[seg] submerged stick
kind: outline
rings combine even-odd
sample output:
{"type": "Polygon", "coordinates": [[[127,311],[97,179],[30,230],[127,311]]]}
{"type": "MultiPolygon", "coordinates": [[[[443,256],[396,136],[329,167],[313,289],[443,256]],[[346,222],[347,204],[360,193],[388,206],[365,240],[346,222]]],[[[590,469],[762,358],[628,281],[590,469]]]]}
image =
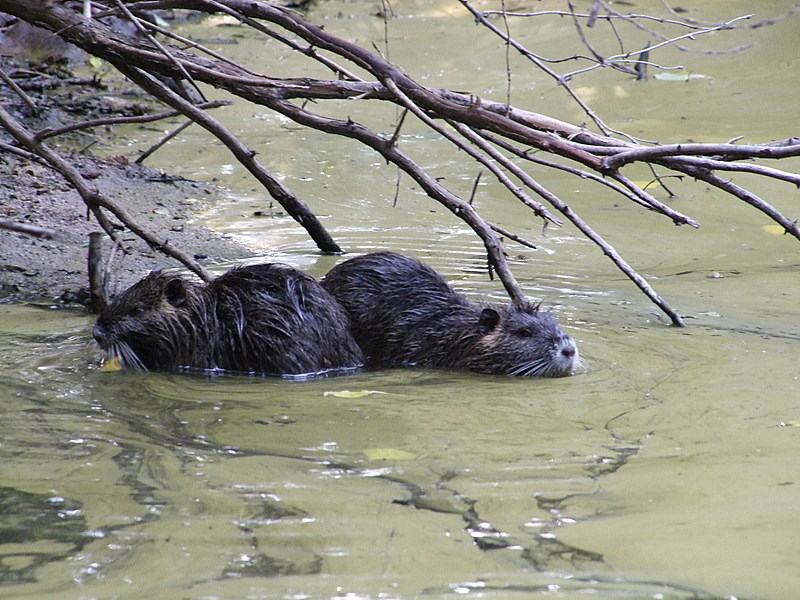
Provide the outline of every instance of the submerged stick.
{"type": "Polygon", "coordinates": [[[105,234],[102,232],[92,232],[89,235],[88,257],[87,255],[90,298],[87,307],[88,311],[93,314],[99,314],[105,309],[108,303],[107,293],[102,266],[102,241],[105,234]]]}

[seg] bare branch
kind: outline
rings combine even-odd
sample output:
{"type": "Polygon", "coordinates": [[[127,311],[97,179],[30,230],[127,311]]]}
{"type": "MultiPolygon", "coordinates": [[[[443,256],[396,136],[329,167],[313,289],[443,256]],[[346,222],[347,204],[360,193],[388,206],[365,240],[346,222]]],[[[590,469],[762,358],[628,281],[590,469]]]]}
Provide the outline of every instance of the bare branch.
{"type": "Polygon", "coordinates": [[[288,102],[272,101],[270,107],[296,121],[322,131],[355,139],[374,149],[390,162],[395,164],[415,180],[430,197],[435,199],[470,226],[482,240],[489,256],[491,267],[496,270],[507,292],[514,302],[521,305],[527,302],[513,274],[508,266],[502,244],[486,221],[465,201],[443,186],[394,145],[388,145],[384,139],[368,129],[350,120],[344,121],[315,115],[288,102]]]}
{"type": "MultiPolygon", "coordinates": [[[[141,115],[124,117],[110,117],[80,122],[54,129],[45,129],[41,130],[35,134],[35,139],[40,140],[72,132],[101,126],[122,124],[139,123],[147,123],[172,117],[181,114],[179,111],[173,110],[154,114],[141,115]]],[[[231,105],[230,101],[213,101],[198,105],[199,108],[208,109],[231,105]]]]}
{"type": "Polygon", "coordinates": [[[78,191],[87,207],[96,214],[103,208],[115,215],[122,223],[152,247],[177,260],[206,281],[210,281],[213,275],[191,257],[165,240],[139,226],[127,211],[102,194],[81,175],[78,170],[53,150],[35,139],[33,135],[0,105],[0,124],[21,144],[42,157],[54,168],[78,191]]]}
{"type": "Polygon", "coordinates": [[[605,125],[590,108],[570,87],[567,80],[551,69],[545,64],[545,60],[533,53],[517,42],[513,40],[493,25],[485,18],[481,12],[476,9],[466,0],[458,0],[475,18],[477,22],[479,22],[512,46],[565,89],[570,96],[603,132],[608,135],[613,131],[605,125]]]}
{"type": "Polygon", "coordinates": [[[753,145],[682,143],[649,148],[643,147],[623,151],[603,159],[603,172],[612,172],[624,165],[637,161],[652,161],[663,157],[688,155],[715,156],[722,160],[732,160],[746,158],[766,158],[775,159],[800,156],[800,140],[791,137],[784,145],[767,144],[753,145]]]}
{"type": "MultiPolygon", "coordinates": [[[[490,152],[491,156],[500,162],[539,195],[545,199],[560,212],[588,238],[599,247],[614,263],[627,276],[658,306],[669,316],[673,324],[680,327],[684,326],[682,317],[665,302],[653,289],[642,276],[637,273],[622,257],[619,253],[575,213],[570,207],[554,194],[545,188],[526,173],[497,153],[492,152],[488,146],[481,144],[480,139],[475,136],[473,140],[477,143],[482,145],[483,149],[490,152]]],[[[462,131],[464,135],[469,135],[467,131],[462,131]]],[[[460,131],[464,126],[459,126],[460,131]]]]}
{"type": "Polygon", "coordinates": [[[708,169],[686,166],[684,170],[695,177],[731,194],[757,209],[771,218],[785,229],[787,233],[800,240],[800,227],[797,220],[791,220],[786,217],[771,205],[753,193],[737,185],[732,182],[721,178],[708,169]]]}
{"type": "Polygon", "coordinates": [[[35,237],[46,239],[58,239],[62,236],[56,231],[51,229],[35,226],[30,224],[13,221],[8,219],[0,218],[0,229],[4,229],[18,232],[35,237]]]}
{"type": "Polygon", "coordinates": [[[141,24],[141,20],[132,14],[121,0],[115,0],[116,5],[137,30],[162,52],[179,70],[184,78],[190,82],[201,99],[205,102],[206,100],[201,91],[191,76],[177,59],[173,57],[169,50],[159,42],[157,38],[150,33],[147,28],[141,24]]]}
{"type": "MultiPolygon", "coordinates": [[[[507,178],[497,166],[485,156],[482,155],[453,135],[446,129],[440,126],[431,119],[407,96],[397,88],[392,80],[386,79],[385,84],[400,100],[403,104],[425,123],[455,144],[492,172],[504,186],[528,206],[533,209],[536,215],[558,225],[562,224],[556,218],[549,214],[545,207],[531,199],[507,178]]],[[[471,140],[473,135],[470,130],[459,123],[450,120],[450,124],[464,136],[471,140]]]]}
{"type": "Polygon", "coordinates": [[[0,70],[0,79],[14,91],[34,112],[38,112],[38,108],[34,101],[30,98],[18,84],[1,69],[0,70]]]}
{"type": "Polygon", "coordinates": [[[328,253],[341,253],[341,249],[306,205],[300,200],[273,175],[255,159],[256,152],[247,147],[226,128],[209,114],[190,103],[163,84],[142,71],[122,64],[116,64],[117,68],[138,85],[156,97],[180,111],[194,122],[206,129],[223,142],[245,168],[268,190],[271,196],[281,204],[294,219],[306,229],[321,251],[328,253]]]}
{"type": "Polygon", "coordinates": [[[709,159],[704,159],[688,156],[681,156],[671,160],[680,164],[685,164],[717,171],[726,171],[746,173],[750,173],[788,182],[800,187],[800,174],[793,173],[756,164],[709,159]]]}

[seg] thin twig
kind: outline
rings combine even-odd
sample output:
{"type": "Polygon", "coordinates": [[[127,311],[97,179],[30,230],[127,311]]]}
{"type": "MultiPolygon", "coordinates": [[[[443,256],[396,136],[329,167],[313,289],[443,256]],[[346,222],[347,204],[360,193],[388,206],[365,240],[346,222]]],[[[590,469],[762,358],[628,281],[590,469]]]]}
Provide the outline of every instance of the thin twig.
{"type": "Polygon", "coordinates": [[[510,38],[484,18],[481,12],[472,7],[467,0],[458,0],[475,18],[479,22],[500,37],[552,78],[561,85],[584,112],[604,134],[609,135],[612,131],[596,114],[572,89],[568,84],[568,81],[560,75],[548,67],[542,59],[514,40],[510,38]]]}
{"type": "Polygon", "coordinates": [[[582,179],[590,180],[605,186],[626,197],[630,200],[646,208],[665,215],[672,219],[676,225],[688,224],[693,227],[700,226],[696,221],[660,202],[645,191],[620,174],[613,175],[613,179],[624,185],[619,185],[606,177],[602,177],[594,173],[556,162],[544,159],[517,148],[510,143],[497,137],[482,131],[475,131],[482,137],[493,144],[517,156],[533,163],[562,171],[576,176],[582,179]]]}
{"type": "Polygon", "coordinates": [[[137,30],[159,49],[167,58],[171,62],[179,69],[185,79],[190,82],[203,102],[207,101],[197,84],[179,60],[172,56],[167,48],[141,24],[141,20],[130,12],[121,0],[115,0],[116,5],[126,16],[137,30]]]}
{"type": "Polygon", "coordinates": [[[116,68],[141,87],[157,98],[178,110],[219,139],[234,155],[245,168],[255,177],[298,223],[302,225],[317,244],[321,251],[327,253],[341,253],[341,249],[305,203],[300,200],[255,158],[256,152],[249,148],[218,121],[206,112],[198,108],[171,90],[167,86],[141,70],[122,64],[115,64],[116,68]]]}
{"type": "Polygon", "coordinates": [[[38,108],[36,104],[30,96],[26,94],[22,88],[0,68],[0,79],[8,85],[31,109],[34,113],[38,113],[38,108]]]}
{"type": "Polygon", "coordinates": [[[170,140],[174,138],[187,128],[194,122],[190,119],[187,119],[180,125],[165,135],[141,154],[134,162],[137,164],[143,164],[145,160],[162,147],[167,144],[170,140]]]}
{"type": "Polygon", "coordinates": [[[724,171],[750,173],[788,182],[800,188],[800,174],[785,171],[757,164],[738,162],[730,162],[705,158],[698,158],[690,156],[678,156],[671,159],[670,164],[677,163],[691,165],[716,171],[724,171]]]}
{"type": "Polygon", "coordinates": [[[505,17],[506,7],[505,0],[501,0],[501,7],[506,38],[504,55],[506,74],[506,105],[510,107],[511,105],[512,79],[512,74],[510,60],[510,52],[511,46],[510,42],[511,38],[509,22],[506,16],[505,17]]]}
{"type": "Polygon", "coordinates": [[[473,183],[468,202],[472,207],[474,200],[480,182],[483,172],[481,169],[478,173],[473,183]]]}
{"type": "MultiPolygon", "coordinates": [[[[590,51],[600,66],[610,66],[630,75],[636,74],[634,70],[622,65],[621,62],[608,59],[600,54],[589,41],[584,32],[581,24],[579,20],[573,16],[573,22],[579,37],[584,46],[590,51]]],[[[568,0],[568,5],[573,14],[575,10],[572,0],[568,0]]],[[[599,4],[593,3],[593,9],[594,11],[599,4]]],[[[591,21],[586,26],[591,27],[591,21]]],[[[568,74],[563,77],[569,79],[568,74]]]]}
{"type": "MultiPolygon", "coordinates": [[[[752,14],[735,18],[718,26],[684,34],[676,37],[665,39],[658,43],[649,47],[650,52],[667,45],[676,46],[678,41],[685,39],[693,39],[697,36],[705,34],[709,34],[724,29],[731,28],[732,24],[741,20],[751,18],[752,14]]],[[[639,60],[630,60],[630,57],[639,53],[639,49],[627,53],[616,55],[588,67],[568,73],[563,74],[562,77],[569,80],[578,75],[609,65],[613,65],[618,62],[625,61],[638,64],[639,60]]],[[[683,68],[681,67],[672,67],[673,70],[683,68]]]]}
{"type": "Polygon", "coordinates": [[[385,139],[365,127],[350,120],[343,121],[314,114],[289,102],[275,100],[269,103],[269,107],[299,123],[327,133],[356,139],[380,153],[386,160],[396,165],[413,179],[432,198],[439,202],[473,229],[483,242],[488,254],[491,266],[496,270],[507,292],[515,304],[527,306],[527,301],[507,263],[502,243],[497,237],[489,224],[465,201],[454,194],[402,152],[394,145],[387,144],[385,139]]]}
{"type": "MultiPolygon", "coordinates": [[[[109,117],[90,120],[68,125],[54,129],[45,129],[38,131],[35,135],[36,139],[40,140],[80,130],[109,125],[140,123],[147,123],[173,117],[181,114],[180,111],[174,110],[152,114],[120,117],[109,117]]],[[[230,101],[219,101],[204,102],[197,106],[204,109],[209,109],[232,105],[230,101]]]]}
{"type": "Polygon", "coordinates": [[[387,143],[394,146],[399,138],[401,129],[406,117],[408,113],[408,108],[404,108],[401,112],[394,132],[392,136],[387,143]]]}
{"type": "Polygon", "coordinates": [[[267,35],[298,52],[319,62],[344,79],[352,81],[363,81],[362,79],[350,71],[327,58],[319,55],[312,46],[303,47],[286,37],[281,35],[253,19],[240,12],[235,10],[221,2],[213,0],[204,0],[211,6],[215,7],[222,12],[233,16],[242,22],[267,35]]]}
{"type": "MultiPolygon", "coordinates": [[[[465,143],[446,129],[440,126],[430,118],[406,95],[396,86],[392,80],[386,79],[385,84],[398,98],[402,103],[427,125],[438,132],[467,153],[484,166],[489,169],[504,186],[527,206],[533,210],[536,215],[557,225],[561,225],[560,221],[548,212],[544,206],[530,198],[527,194],[516,185],[490,160],[484,155],[474,150],[470,145],[465,143]]],[[[449,119],[449,123],[457,129],[461,124],[449,119]]]]}
{"type": "Polygon", "coordinates": [[[0,218],[0,229],[5,229],[44,239],[61,239],[63,236],[58,232],[52,229],[37,226],[26,223],[23,223],[3,218],[0,218]]]}
{"type": "Polygon", "coordinates": [[[537,250],[538,248],[535,244],[511,232],[506,229],[499,226],[493,223],[489,223],[490,227],[496,232],[505,237],[521,245],[532,249],[537,250]]]}
{"type": "Polygon", "coordinates": [[[664,157],[689,155],[702,156],[717,156],[724,160],[731,160],[745,158],[766,158],[775,159],[800,156],[800,142],[796,142],[781,146],[773,144],[749,145],[724,144],[683,143],[665,145],[654,147],[640,147],[622,151],[603,159],[602,171],[608,173],[615,171],[627,164],[637,161],[653,161],[664,157]]]}
{"type": "Polygon", "coordinates": [[[637,273],[622,257],[619,253],[574,212],[569,206],[522,170],[498,153],[492,150],[485,141],[462,125],[457,125],[458,130],[468,138],[521,179],[523,183],[547,201],[559,211],[589,239],[599,247],[625,275],[629,277],[648,297],[668,315],[674,325],[682,327],[684,323],[681,316],[662,299],[642,276],[637,273]]]}
{"type": "MultiPolygon", "coordinates": [[[[624,15],[615,10],[604,0],[597,0],[601,3],[609,18],[609,22],[614,22],[610,19],[619,18],[631,24],[636,28],[647,33],[655,39],[659,39],[666,42],[669,38],[652,28],[646,26],[639,21],[648,20],[642,15],[624,15]]],[[[676,21],[664,20],[664,23],[693,27],[700,32],[719,27],[722,23],[702,23],[689,17],[682,16],[683,21],[676,21]]],[[[686,52],[708,54],[725,54],[736,53],[746,49],[752,46],[752,44],[748,44],[738,47],[721,50],[699,50],[689,48],[680,44],[674,43],[673,47],[679,51],[686,52]]],[[[671,8],[670,11],[673,15],[678,16],[671,8]]],[[[732,29],[735,27],[731,26],[724,29],[732,29]]],[[[750,19],[752,15],[743,18],[750,19]]]]}
{"type": "MultiPolygon", "coordinates": [[[[524,18],[548,16],[575,17],[590,20],[594,15],[598,19],[607,21],[618,20],[648,20],[663,24],[669,24],[698,30],[705,29],[709,25],[700,25],[681,20],[669,19],[643,14],[634,13],[627,15],[623,15],[619,13],[615,13],[600,15],[595,15],[592,13],[580,13],[571,11],[543,10],[544,11],[529,12],[509,11],[504,14],[509,17],[517,17],[524,18]]],[[[484,16],[500,15],[503,11],[493,10],[481,11],[484,16]]],[[[599,4],[597,0],[593,0],[593,8],[599,4]]]]}
{"type": "Polygon", "coordinates": [[[800,227],[797,220],[789,219],[771,205],[752,192],[718,176],[708,169],[685,165],[682,170],[696,178],[706,182],[740,199],[768,216],[785,229],[787,233],[800,240],[800,227]]]}

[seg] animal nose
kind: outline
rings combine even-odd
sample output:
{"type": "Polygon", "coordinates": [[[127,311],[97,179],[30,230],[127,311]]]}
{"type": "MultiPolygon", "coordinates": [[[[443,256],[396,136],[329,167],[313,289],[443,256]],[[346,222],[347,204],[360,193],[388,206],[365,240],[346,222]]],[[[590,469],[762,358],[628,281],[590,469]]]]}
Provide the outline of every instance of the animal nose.
{"type": "Polygon", "coordinates": [[[98,342],[105,336],[105,332],[100,324],[94,324],[92,331],[93,338],[98,342]]]}
{"type": "Polygon", "coordinates": [[[566,358],[571,358],[575,356],[577,352],[577,349],[575,344],[571,337],[565,334],[560,340],[560,354],[566,358]]]}

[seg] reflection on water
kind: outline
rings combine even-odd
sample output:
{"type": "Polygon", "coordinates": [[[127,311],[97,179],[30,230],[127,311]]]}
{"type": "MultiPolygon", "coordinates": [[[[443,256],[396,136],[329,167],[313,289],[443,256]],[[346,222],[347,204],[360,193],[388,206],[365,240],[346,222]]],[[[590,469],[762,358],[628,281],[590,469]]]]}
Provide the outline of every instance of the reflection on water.
{"type": "MultiPolygon", "coordinates": [[[[500,199],[497,186],[484,177],[475,201],[499,223],[519,231],[540,245],[536,252],[508,246],[515,273],[528,293],[554,310],[589,362],[587,372],[557,380],[524,380],[446,372],[388,371],[306,382],[177,374],[106,373],[98,370],[89,317],[74,311],[0,305],[0,594],[5,598],[490,598],[529,597],[633,599],[746,598],[793,599],[800,584],[797,446],[800,421],[800,296],[796,242],[766,232],[752,210],[685,181],[671,184],[678,197],[663,199],[703,222],[700,232],[674,228],[593,188],[543,172],[542,181],[567,198],[688,318],[689,330],[674,330],[593,247],[569,229],[546,232],[520,208],[500,199]],[[384,393],[328,395],[344,390],[384,393]]],[[[341,243],[354,253],[386,248],[412,253],[442,271],[457,289],[477,298],[503,299],[501,287],[485,275],[483,247],[462,225],[404,182],[394,206],[395,175],[367,151],[297,131],[268,115],[252,119],[252,108],[231,107],[226,117],[253,137],[247,142],[311,204],[341,243]]],[[[711,77],[688,83],[613,81],[625,95],[594,80],[596,109],[657,137],[787,137],[779,121],[796,108],[797,78],[791,76],[793,23],[741,33],[760,44],[751,52],[733,57],[680,57],[711,77]],[[758,118],[751,117],[755,96],[762,105],[758,118]],[[718,131],[735,122],[736,132],[718,131]]],[[[443,79],[464,75],[467,89],[489,90],[505,77],[488,69],[505,50],[470,27],[460,39],[448,13],[419,8],[417,16],[392,21],[393,53],[443,79]],[[412,42],[432,30],[448,32],[447,44],[465,48],[461,58],[474,68],[448,63],[438,35],[429,46],[412,42]]],[[[236,190],[235,200],[210,214],[209,221],[319,278],[342,257],[319,257],[294,222],[269,212],[250,181],[227,166],[222,180],[236,190]]],[[[461,173],[463,161],[408,126],[403,148],[420,154],[461,193],[468,194],[476,173],[461,173]]],[[[186,154],[175,145],[176,169],[193,177],[214,176],[232,162],[201,133],[186,130],[197,141],[186,154]]],[[[318,6],[318,20],[333,29],[349,28],[362,39],[383,39],[383,22],[366,15],[346,20],[337,15],[350,8],[331,1],[318,6]]],[[[563,97],[535,85],[530,101],[547,114],[565,110],[563,97]]],[[[789,198],[786,188],[765,183],[759,191],[779,204],[789,198]]],[[[564,19],[563,29],[543,32],[556,43],[572,25],[564,19]]],[[[252,40],[240,39],[236,51],[253,52],[252,40]]]]}
{"type": "Polygon", "coordinates": [[[578,598],[589,592],[604,598],[721,598],[725,596],[790,598],[797,583],[791,574],[798,547],[785,528],[797,520],[796,450],[798,414],[797,333],[780,337],[699,327],[685,331],[658,326],[583,325],[574,330],[592,364],[589,372],[558,380],[525,380],[447,372],[391,371],[305,382],[166,374],[106,373],[90,366],[100,353],[90,344],[90,319],[74,312],[3,306],[0,351],[8,375],[0,388],[3,398],[0,575],[10,597],[105,597],[123,593],[136,598],[189,597],[334,597],[414,597],[420,593],[441,599],[472,593],[499,598],[542,593],[578,598]],[[344,390],[374,390],[384,394],[325,394],[344,390]],[[24,324],[35,321],[38,331],[25,335],[24,324]]]}

